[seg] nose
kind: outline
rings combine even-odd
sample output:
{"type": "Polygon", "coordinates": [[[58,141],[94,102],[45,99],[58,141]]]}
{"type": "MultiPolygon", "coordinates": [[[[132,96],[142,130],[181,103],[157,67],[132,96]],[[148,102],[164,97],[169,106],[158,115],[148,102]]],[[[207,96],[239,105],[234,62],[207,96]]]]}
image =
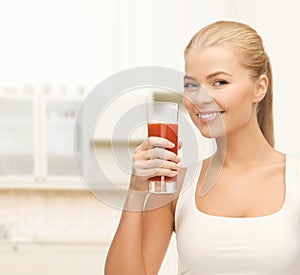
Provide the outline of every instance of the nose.
{"type": "Polygon", "coordinates": [[[190,92],[185,93],[185,98],[186,96],[187,100],[192,101],[190,102],[197,105],[201,105],[210,104],[214,102],[214,100],[209,93],[208,90],[203,87],[202,87],[196,91],[190,92]]]}

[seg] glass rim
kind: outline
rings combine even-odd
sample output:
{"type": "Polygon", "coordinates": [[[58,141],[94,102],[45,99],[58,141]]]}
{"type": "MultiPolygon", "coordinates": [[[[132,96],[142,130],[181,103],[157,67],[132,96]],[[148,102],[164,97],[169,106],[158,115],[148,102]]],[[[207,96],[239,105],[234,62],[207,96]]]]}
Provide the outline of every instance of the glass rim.
{"type": "MultiPolygon", "coordinates": [[[[147,103],[147,123],[150,124],[159,123],[163,123],[178,124],[179,112],[179,103],[171,101],[152,101],[147,103]],[[174,110],[174,115],[176,112],[176,116],[169,120],[169,119],[164,118],[158,119],[150,118],[150,114],[151,114],[150,110],[151,106],[167,106],[167,108],[173,108],[174,110]],[[168,120],[170,121],[168,123],[167,119],[168,120]]],[[[170,112],[170,109],[169,110],[170,112]]]]}

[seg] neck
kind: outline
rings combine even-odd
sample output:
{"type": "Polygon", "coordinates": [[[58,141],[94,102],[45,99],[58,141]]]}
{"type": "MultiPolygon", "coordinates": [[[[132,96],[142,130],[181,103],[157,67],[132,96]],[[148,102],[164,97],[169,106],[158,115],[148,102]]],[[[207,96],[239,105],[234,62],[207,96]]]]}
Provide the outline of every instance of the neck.
{"type": "Polygon", "coordinates": [[[223,167],[230,167],[234,166],[245,167],[250,167],[254,165],[258,165],[268,163],[274,161],[274,157],[278,156],[278,152],[272,147],[268,143],[262,133],[255,117],[253,117],[247,125],[240,129],[227,135],[226,138],[222,137],[216,139],[218,149],[216,155],[219,160],[223,162],[223,167]]]}

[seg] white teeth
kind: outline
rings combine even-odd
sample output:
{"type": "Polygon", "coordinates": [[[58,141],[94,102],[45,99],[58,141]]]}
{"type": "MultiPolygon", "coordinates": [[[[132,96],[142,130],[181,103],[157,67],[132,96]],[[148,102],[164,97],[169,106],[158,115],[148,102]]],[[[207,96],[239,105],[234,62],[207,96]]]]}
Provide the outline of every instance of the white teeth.
{"type": "Polygon", "coordinates": [[[223,113],[221,112],[211,112],[213,113],[198,114],[196,115],[199,117],[203,119],[207,119],[215,117],[223,113]]]}

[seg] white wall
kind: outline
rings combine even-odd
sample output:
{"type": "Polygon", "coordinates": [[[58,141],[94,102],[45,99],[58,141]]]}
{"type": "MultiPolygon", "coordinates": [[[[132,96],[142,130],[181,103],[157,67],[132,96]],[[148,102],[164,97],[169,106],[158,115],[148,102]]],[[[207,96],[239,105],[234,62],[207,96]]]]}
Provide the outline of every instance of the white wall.
{"type": "Polygon", "coordinates": [[[27,83],[36,85],[45,84],[56,85],[61,83],[74,84],[89,84],[91,88],[100,81],[98,80],[113,74],[113,49],[111,50],[113,43],[114,29],[113,5],[114,1],[90,0],[75,1],[67,0],[51,0],[46,1],[32,0],[13,0],[0,2],[0,32],[1,36],[0,59],[0,85],[22,85],[27,83]]]}
{"type": "Polygon", "coordinates": [[[153,0],[149,1],[145,0],[119,0],[117,5],[121,11],[122,16],[118,18],[118,34],[121,38],[120,42],[124,45],[123,51],[120,47],[120,53],[119,67],[123,68],[150,65],[154,65],[170,67],[182,71],[183,69],[183,52],[186,45],[193,34],[208,22],[216,20],[221,18],[225,18],[227,11],[226,7],[227,5],[227,0],[200,0],[178,1],[166,0],[162,1],[158,0],[153,0]]]}

